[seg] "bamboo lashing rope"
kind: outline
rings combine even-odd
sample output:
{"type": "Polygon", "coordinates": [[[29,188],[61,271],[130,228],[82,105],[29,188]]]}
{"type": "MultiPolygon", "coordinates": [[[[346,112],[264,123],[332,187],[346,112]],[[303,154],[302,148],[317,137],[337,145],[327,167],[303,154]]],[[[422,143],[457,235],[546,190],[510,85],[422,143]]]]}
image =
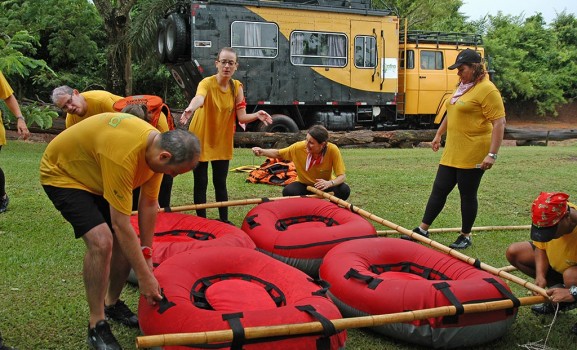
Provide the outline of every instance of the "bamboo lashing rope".
{"type": "MultiPolygon", "coordinates": [[[[266,200],[270,201],[274,201],[287,199],[294,198],[301,198],[304,196],[288,196],[284,197],[259,198],[225,201],[208,203],[188,205],[174,207],[170,207],[168,211],[170,212],[193,211],[191,210],[205,209],[235,206],[256,204],[260,204],[266,200]]],[[[306,197],[320,198],[316,195],[315,195],[307,195],[306,197]]],[[[159,208],[158,212],[164,212],[167,210],[164,208],[159,208]]],[[[138,214],[138,211],[133,211],[132,214],[138,214]]]]}
{"type": "MultiPolygon", "coordinates": [[[[342,330],[350,328],[356,328],[373,327],[393,323],[411,322],[417,320],[454,315],[458,312],[455,306],[444,306],[434,308],[397,313],[345,318],[330,320],[336,330],[342,330]]],[[[136,337],[136,348],[142,348],[217,343],[233,340],[233,330],[219,330],[214,331],[143,336],[136,337]]],[[[300,335],[322,333],[324,328],[320,322],[310,322],[305,323],[243,328],[246,340],[268,337],[277,337],[291,335],[300,335]]],[[[474,304],[463,304],[464,313],[478,313],[506,309],[514,307],[513,301],[508,299],[474,304]]],[[[518,299],[521,306],[530,305],[545,302],[545,298],[541,296],[529,296],[518,299]]]]}
{"type": "MultiPolygon", "coordinates": [[[[509,230],[529,230],[531,226],[529,225],[511,225],[509,226],[487,226],[473,227],[471,231],[488,231],[509,230]]],[[[439,233],[456,232],[460,232],[462,228],[436,228],[427,230],[430,233],[439,233]]],[[[380,230],[376,232],[379,235],[386,235],[400,233],[395,230],[380,230]]]]}
{"type": "MultiPolygon", "coordinates": [[[[477,267],[476,260],[456,250],[446,246],[429,238],[423,236],[394,223],[379,217],[371,213],[357,207],[339,198],[326,193],[311,186],[307,186],[308,191],[323,197],[364,217],[391,228],[398,232],[409,236],[413,239],[430,246],[438,250],[477,267]]],[[[487,264],[479,262],[478,267],[492,274],[503,278],[520,285],[531,291],[548,298],[545,289],[538,286],[521,278],[487,264]]]]}

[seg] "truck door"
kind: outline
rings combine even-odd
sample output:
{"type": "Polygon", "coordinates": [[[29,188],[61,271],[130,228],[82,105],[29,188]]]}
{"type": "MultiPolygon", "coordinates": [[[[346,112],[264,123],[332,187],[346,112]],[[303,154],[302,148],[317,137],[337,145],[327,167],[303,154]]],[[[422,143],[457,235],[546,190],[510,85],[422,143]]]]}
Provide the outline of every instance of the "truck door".
{"type": "Polygon", "coordinates": [[[415,50],[416,55],[415,60],[415,68],[418,78],[418,91],[417,114],[436,114],[439,104],[449,87],[447,85],[447,68],[445,65],[444,50],[434,49],[419,48],[415,50]]]}
{"type": "Polygon", "coordinates": [[[351,21],[351,36],[350,40],[352,41],[350,57],[352,58],[351,63],[351,87],[365,91],[378,92],[396,92],[397,88],[398,68],[397,52],[398,48],[398,39],[396,36],[396,22],[360,21],[351,21]]]}

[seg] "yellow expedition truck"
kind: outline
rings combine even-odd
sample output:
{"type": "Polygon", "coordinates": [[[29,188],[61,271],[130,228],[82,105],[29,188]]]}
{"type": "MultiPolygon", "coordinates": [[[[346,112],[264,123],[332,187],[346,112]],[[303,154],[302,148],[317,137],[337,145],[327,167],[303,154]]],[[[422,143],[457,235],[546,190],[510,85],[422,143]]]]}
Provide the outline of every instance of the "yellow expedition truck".
{"type": "Polygon", "coordinates": [[[334,131],[368,127],[377,130],[408,128],[431,128],[436,115],[443,116],[443,103],[458,82],[456,72],[447,70],[461,50],[468,48],[478,50],[484,58],[481,36],[472,34],[407,31],[401,24],[401,19],[390,11],[372,8],[369,0],[286,0],[282,1],[234,0],[202,1],[180,1],[168,11],[160,23],[157,35],[157,51],[159,59],[168,67],[179,86],[184,89],[187,98],[193,98],[198,83],[205,77],[216,73],[215,60],[221,47],[232,47],[237,52],[240,64],[234,78],[243,82],[248,112],[264,109],[273,116],[273,124],[268,126],[255,122],[248,126],[251,131],[295,132],[319,123],[334,131]]]}

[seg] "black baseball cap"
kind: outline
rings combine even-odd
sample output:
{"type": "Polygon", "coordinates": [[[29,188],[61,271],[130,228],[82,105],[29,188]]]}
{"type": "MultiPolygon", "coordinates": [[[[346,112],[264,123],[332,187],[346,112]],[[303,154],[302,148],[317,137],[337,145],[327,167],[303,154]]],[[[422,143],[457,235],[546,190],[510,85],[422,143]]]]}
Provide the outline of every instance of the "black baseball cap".
{"type": "Polygon", "coordinates": [[[471,49],[465,49],[459,53],[454,64],[448,67],[449,71],[457,68],[463,64],[466,63],[481,63],[481,57],[479,53],[471,49]]]}

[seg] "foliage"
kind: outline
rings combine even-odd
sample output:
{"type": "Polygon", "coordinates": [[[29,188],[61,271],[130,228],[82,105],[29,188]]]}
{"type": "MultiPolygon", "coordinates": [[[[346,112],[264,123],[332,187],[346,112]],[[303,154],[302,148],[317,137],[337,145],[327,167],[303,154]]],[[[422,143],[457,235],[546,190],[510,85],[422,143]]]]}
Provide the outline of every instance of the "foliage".
{"type": "MultiPolygon", "coordinates": [[[[37,77],[40,75],[32,75],[35,72],[41,71],[47,72],[50,76],[54,76],[54,73],[43,60],[35,59],[27,57],[24,53],[29,53],[33,54],[35,50],[34,44],[36,43],[35,39],[25,31],[19,31],[12,38],[4,33],[0,33],[0,70],[8,76],[17,74],[23,78],[27,78],[28,76],[37,77]]],[[[21,105],[21,110],[26,119],[28,126],[35,124],[42,129],[50,128],[52,125],[52,120],[59,116],[56,112],[47,107],[42,107],[37,104],[32,104],[25,106],[21,105]]],[[[15,116],[3,105],[3,121],[7,123],[16,121],[15,116]]]]}
{"type": "MultiPolygon", "coordinates": [[[[0,244],[5,252],[0,258],[2,268],[0,309],[1,329],[6,344],[23,349],[74,350],[85,347],[88,312],[82,281],[82,261],[85,250],[82,240],[75,240],[72,229],[48,199],[38,181],[38,165],[46,144],[11,140],[1,153],[2,168],[6,174],[7,192],[11,200],[8,211],[0,215],[0,244]]],[[[347,168],[347,180],[352,190],[349,204],[411,230],[420,221],[435,175],[439,154],[424,148],[409,149],[342,149],[347,168]]],[[[554,147],[502,147],[496,166],[484,175],[479,194],[479,212],[475,226],[529,225],[530,221],[530,204],[540,191],[564,191],[574,196],[577,191],[577,182],[567,180],[573,178],[576,161],[577,144],[554,147]],[[547,177],[542,176],[542,169],[548,169],[547,177]],[[538,188],[529,184],[539,183],[538,188]]],[[[462,253],[497,268],[508,265],[504,253],[510,243],[530,239],[527,230],[494,231],[474,232],[473,246],[462,253]]],[[[522,306],[514,324],[502,339],[473,349],[508,350],[546,337],[552,317],[537,317],[531,313],[528,306],[522,306]]],[[[406,350],[423,348],[392,340],[363,329],[348,330],[347,350],[406,350]]],[[[246,173],[230,172],[227,181],[231,201],[249,198],[271,198],[280,196],[280,188],[273,186],[246,183],[246,173]]],[[[569,329],[576,321],[576,312],[558,314],[546,344],[559,350],[575,348],[569,329]]],[[[445,208],[435,222],[433,228],[460,226],[459,196],[456,188],[449,197],[445,208]]],[[[175,178],[172,205],[187,205],[192,203],[192,174],[184,174],[175,178]]],[[[111,322],[113,331],[125,349],[133,349],[136,337],[141,335],[140,331],[111,322]]],[[[230,167],[261,164],[264,159],[253,156],[249,149],[235,149],[230,167]]],[[[134,311],[140,297],[137,288],[127,285],[121,296],[134,311]]],[[[251,206],[230,207],[230,219],[239,227],[251,206]]],[[[457,233],[434,233],[431,238],[443,244],[450,244],[456,237],[457,233]]],[[[526,296],[527,290],[513,283],[509,283],[517,297],[526,296]]],[[[208,201],[214,201],[214,191],[209,180],[208,201]]],[[[208,218],[217,218],[217,209],[208,209],[208,218]]],[[[388,230],[385,226],[374,223],[377,230],[388,230]]],[[[523,274],[515,272],[520,278],[534,282],[523,274]]]]}
{"type": "MultiPolygon", "coordinates": [[[[572,60],[577,53],[574,47],[564,43],[558,39],[558,33],[555,29],[555,22],[552,28],[546,28],[542,15],[538,14],[525,19],[521,16],[507,16],[499,14],[495,16],[490,16],[485,37],[485,45],[492,58],[492,67],[495,71],[494,80],[506,100],[532,102],[536,104],[538,113],[542,115],[549,114],[556,115],[556,107],[567,102],[567,98],[575,97],[575,79],[571,79],[567,73],[574,74],[576,66],[572,60]]],[[[564,19],[559,17],[562,22],[557,24],[563,32],[565,40],[571,41],[571,31],[577,29],[577,23],[574,17],[565,15],[564,19]]]]}

